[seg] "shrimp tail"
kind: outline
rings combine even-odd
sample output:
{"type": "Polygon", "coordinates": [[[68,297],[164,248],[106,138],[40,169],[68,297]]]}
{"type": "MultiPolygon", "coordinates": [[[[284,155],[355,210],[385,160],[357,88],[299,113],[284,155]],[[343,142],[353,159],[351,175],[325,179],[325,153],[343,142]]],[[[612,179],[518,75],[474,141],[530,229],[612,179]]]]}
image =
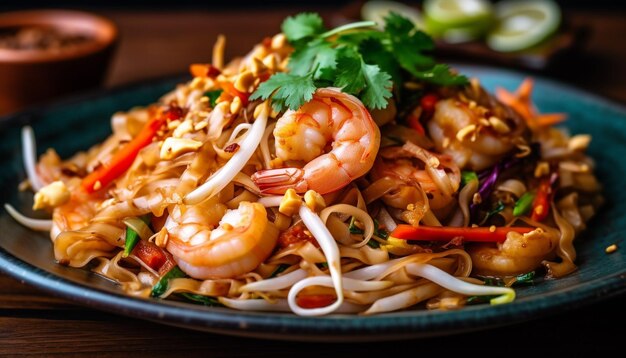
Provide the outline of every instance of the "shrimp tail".
{"type": "Polygon", "coordinates": [[[253,174],[251,178],[263,194],[274,194],[272,195],[284,194],[288,189],[292,188],[298,193],[303,193],[307,191],[308,187],[306,180],[304,180],[304,170],[297,168],[280,168],[278,169],[272,169],[262,170],[253,174]]]}

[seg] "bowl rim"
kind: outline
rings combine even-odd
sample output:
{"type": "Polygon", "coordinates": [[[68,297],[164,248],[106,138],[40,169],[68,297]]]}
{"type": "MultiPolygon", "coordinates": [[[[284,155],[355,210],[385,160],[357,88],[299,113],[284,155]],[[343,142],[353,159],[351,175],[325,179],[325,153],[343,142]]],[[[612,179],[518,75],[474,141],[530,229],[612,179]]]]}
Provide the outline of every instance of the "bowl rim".
{"type": "Polygon", "coordinates": [[[111,46],[117,41],[119,32],[116,24],[111,20],[99,14],[77,10],[53,9],[45,9],[41,10],[23,10],[0,13],[0,29],[12,27],[43,25],[62,28],[71,25],[91,32],[94,38],[81,44],[62,51],[48,51],[47,49],[23,50],[6,49],[0,48],[0,63],[31,63],[54,62],[83,57],[100,52],[111,46]]]}

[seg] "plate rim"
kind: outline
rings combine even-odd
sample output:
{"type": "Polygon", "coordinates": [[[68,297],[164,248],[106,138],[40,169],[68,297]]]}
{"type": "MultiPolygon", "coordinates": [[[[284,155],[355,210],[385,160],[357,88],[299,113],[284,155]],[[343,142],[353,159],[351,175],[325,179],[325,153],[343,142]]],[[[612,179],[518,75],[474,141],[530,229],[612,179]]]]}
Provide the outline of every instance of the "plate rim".
{"type": "MultiPolygon", "coordinates": [[[[626,293],[626,269],[613,274],[554,291],[519,299],[507,305],[467,307],[452,314],[427,311],[400,312],[374,316],[334,315],[311,318],[286,314],[247,312],[224,309],[215,309],[189,304],[131,297],[74,282],[33,265],[14,256],[0,246],[0,270],[8,275],[53,294],[88,307],[165,324],[215,333],[284,340],[336,341],[390,340],[438,336],[485,329],[528,321],[590,305],[626,293]],[[568,295],[573,290],[577,295],[568,295]]],[[[0,118],[0,130],[30,121],[38,114],[78,103],[158,84],[183,80],[190,76],[180,74],[152,79],[110,88],[96,90],[79,95],[29,108],[0,118]]],[[[625,105],[568,84],[536,75],[494,66],[460,65],[454,66],[476,72],[504,73],[519,77],[530,76],[542,83],[584,98],[591,102],[626,114],[625,105]]]]}

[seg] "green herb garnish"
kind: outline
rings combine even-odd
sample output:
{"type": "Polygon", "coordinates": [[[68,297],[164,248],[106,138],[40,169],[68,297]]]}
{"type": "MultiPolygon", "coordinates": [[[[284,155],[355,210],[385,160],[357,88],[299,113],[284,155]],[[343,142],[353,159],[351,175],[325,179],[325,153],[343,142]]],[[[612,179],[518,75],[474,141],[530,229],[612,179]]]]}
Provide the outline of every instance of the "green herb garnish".
{"type": "Polygon", "coordinates": [[[483,225],[487,220],[496,214],[504,210],[505,206],[503,202],[502,201],[498,201],[495,207],[487,213],[479,225],[483,225]]]}
{"type": "Polygon", "coordinates": [[[269,278],[273,278],[275,277],[286,270],[286,269],[290,267],[290,265],[286,264],[279,264],[269,277],[269,278]]]}
{"type": "MultiPolygon", "coordinates": [[[[128,257],[140,239],[139,234],[134,230],[129,227],[126,228],[125,238],[124,251],[122,257],[128,257]]],[[[147,225],[150,226],[150,215],[144,215],[139,218],[147,225]]]]}
{"type": "Polygon", "coordinates": [[[380,228],[378,221],[374,219],[374,235],[386,240],[387,240],[390,234],[388,231],[382,228],[380,228]]]}
{"type": "Polygon", "coordinates": [[[534,193],[530,192],[526,192],[517,200],[514,206],[513,212],[514,216],[520,216],[524,215],[530,211],[533,202],[535,197],[534,193]]]}
{"type": "Polygon", "coordinates": [[[175,266],[162,277],[153,287],[151,293],[151,297],[159,297],[167,291],[169,284],[170,280],[178,278],[183,278],[188,276],[177,266],[175,266]]]}
{"type": "Polygon", "coordinates": [[[461,176],[461,186],[465,186],[466,185],[470,182],[474,180],[478,181],[479,180],[477,175],[476,172],[472,171],[462,171],[461,176]]]}
{"type": "Polygon", "coordinates": [[[326,29],[320,16],[313,13],[303,13],[286,19],[282,25],[282,31],[294,49],[288,64],[289,73],[277,73],[261,84],[249,99],[271,99],[273,108],[279,112],[287,108],[295,110],[312,99],[313,94],[317,88],[328,87],[340,87],[345,92],[359,97],[368,109],[381,109],[386,107],[394,84],[398,85],[404,80],[411,78],[438,85],[450,86],[468,84],[467,78],[452,72],[447,65],[437,64],[428,53],[434,49],[434,43],[429,36],[415,27],[412,21],[398,14],[390,13],[385,19],[384,32],[371,29],[376,23],[369,21],[352,23],[330,30],[326,29]]]}
{"type": "Polygon", "coordinates": [[[209,91],[205,92],[205,97],[206,95],[209,99],[209,101],[211,108],[214,108],[216,106],[216,102],[220,95],[222,94],[223,90],[212,90],[214,91],[209,91]]]}
{"type": "Polygon", "coordinates": [[[535,271],[532,271],[527,273],[516,276],[513,285],[519,285],[532,284],[534,283],[534,279],[536,274],[535,271]]]}
{"type": "Polygon", "coordinates": [[[201,294],[184,293],[180,293],[180,297],[181,296],[192,302],[202,304],[206,306],[216,307],[220,307],[223,306],[216,298],[208,296],[200,295],[201,294]]]}
{"type": "Polygon", "coordinates": [[[350,234],[360,235],[364,234],[364,230],[360,228],[356,225],[356,220],[353,216],[350,221],[349,227],[348,227],[350,234]]]}

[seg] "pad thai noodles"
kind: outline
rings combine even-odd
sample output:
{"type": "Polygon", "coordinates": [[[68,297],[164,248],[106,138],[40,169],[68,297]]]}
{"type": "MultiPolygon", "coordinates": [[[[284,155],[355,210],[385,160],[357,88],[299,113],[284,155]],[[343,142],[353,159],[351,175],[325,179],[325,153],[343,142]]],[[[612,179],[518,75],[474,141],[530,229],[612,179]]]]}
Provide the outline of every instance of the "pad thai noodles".
{"type": "Polygon", "coordinates": [[[187,301],[239,310],[292,312],[303,317],[339,313],[375,314],[406,309],[454,309],[477,303],[503,304],[515,299],[514,287],[540,276],[558,279],[576,270],[574,241],[603,201],[592,160],[584,154],[590,142],[590,135],[572,135],[554,126],[566,119],[564,114],[541,114],[531,101],[532,79],[526,79],[514,93],[500,88],[492,95],[475,78],[469,79],[430,57],[433,42],[402,16],[391,13],[381,31],[368,22],[353,23],[328,31],[317,14],[302,14],[286,19],[281,33],[263,40],[244,57],[224,62],[225,37],[218,37],[210,64],[191,64],[192,79],[164,95],[157,103],[112,115],[112,134],[102,142],[63,161],[52,148],[36,159],[34,132],[27,126],[22,132],[27,186],[34,190],[34,208],[51,212],[51,220],[33,220],[5,205],[15,218],[31,229],[49,231],[56,259],[60,264],[89,269],[116,282],[128,295],[187,301]]]}

